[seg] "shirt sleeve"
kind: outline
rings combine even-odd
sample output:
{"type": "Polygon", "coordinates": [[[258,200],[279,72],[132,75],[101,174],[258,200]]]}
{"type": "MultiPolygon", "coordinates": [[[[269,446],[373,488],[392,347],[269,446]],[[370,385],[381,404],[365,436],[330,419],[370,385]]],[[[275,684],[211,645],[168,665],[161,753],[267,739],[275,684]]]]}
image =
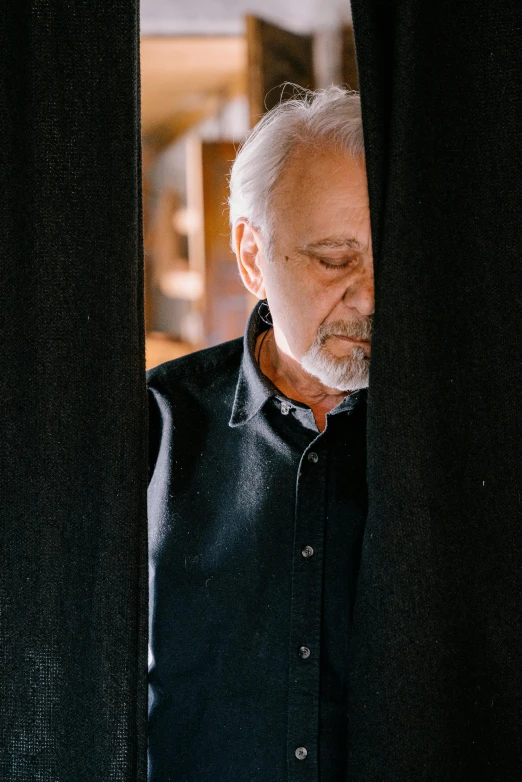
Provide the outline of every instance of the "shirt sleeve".
{"type": "Polygon", "coordinates": [[[161,415],[156,396],[152,389],[149,386],[147,390],[148,400],[148,416],[149,438],[148,461],[148,482],[150,483],[155,468],[160,446],[161,436],[161,415]]]}

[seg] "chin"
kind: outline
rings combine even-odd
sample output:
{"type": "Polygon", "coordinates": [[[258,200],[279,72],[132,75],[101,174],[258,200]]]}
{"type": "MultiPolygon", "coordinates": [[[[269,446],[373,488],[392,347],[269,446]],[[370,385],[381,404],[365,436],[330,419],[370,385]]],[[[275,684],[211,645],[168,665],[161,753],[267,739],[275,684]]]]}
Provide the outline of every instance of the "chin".
{"type": "Polygon", "coordinates": [[[302,357],[301,364],[304,370],[319,380],[325,387],[347,392],[351,392],[367,388],[369,383],[370,358],[366,357],[362,348],[354,348],[350,357],[337,357],[324,348],[311,346],[313,347],[302,357]]]}

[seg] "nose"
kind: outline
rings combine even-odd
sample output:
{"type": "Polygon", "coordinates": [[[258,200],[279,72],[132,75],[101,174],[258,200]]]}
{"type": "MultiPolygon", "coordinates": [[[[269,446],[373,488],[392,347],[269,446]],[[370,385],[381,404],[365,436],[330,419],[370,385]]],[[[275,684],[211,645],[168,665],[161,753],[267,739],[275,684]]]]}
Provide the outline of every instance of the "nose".
{"type": "Polygon", "coordinates": [[[346,289],[343,299],[344,304],[349,307],[355,309],[362,315],[368,317],[374,315],[375,305],[374,282],[373,267],[365,269],[355,280],[352,279],[346,289]]]}

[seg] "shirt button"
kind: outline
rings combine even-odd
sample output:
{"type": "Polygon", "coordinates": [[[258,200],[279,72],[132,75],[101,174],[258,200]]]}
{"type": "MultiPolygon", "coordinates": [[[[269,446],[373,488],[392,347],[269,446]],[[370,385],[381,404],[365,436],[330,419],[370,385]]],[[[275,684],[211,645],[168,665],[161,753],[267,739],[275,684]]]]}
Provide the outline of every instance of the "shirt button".
{"type": "Polygon", "coordinates": [[[309,461],[315,464],[316,463],[317,463],[319,459],[318,454],[314,452],[310,452],[308,455],[308,461],[309,461]]]}
{"type": "Polygon", "coordinates": [[[291,406],[289,402],[283,400],[281,403],[281,413],[284,415],[288,415],[291,409],[291,406]]]}
{"type": "Polygon", "coordinates": [[[295,751],[295,755],[298,760],[303,760],[306,758],[308,753],[306,748],[304,747],[298,747],[295,751]]]}
{"type": "Polygon", "coordinates": [[[303,646],[299,648],[299,655],[302,659],[306,659],[309,658],[311,653],[309,648],[304,646],[303,646]]]}
{"type": "Polygon", "coordinates": [[[305,558],[309,558],[313,556],[314,552],[313,548],[310,546],[305,546],[301,552],[303,557],[305,558]]]}

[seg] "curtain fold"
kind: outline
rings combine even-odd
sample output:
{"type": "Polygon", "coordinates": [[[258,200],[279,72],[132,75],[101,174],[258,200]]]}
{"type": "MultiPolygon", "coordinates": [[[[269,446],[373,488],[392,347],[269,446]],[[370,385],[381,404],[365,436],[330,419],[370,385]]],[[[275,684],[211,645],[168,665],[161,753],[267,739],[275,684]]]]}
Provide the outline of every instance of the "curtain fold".
{"type": "Polygon", "coordinates": [[[522,777],[522,543],[521,306],[522,278],[520,254],[521,175],[522,7],[514,0],[466,0],[426,3],[421,0],[352,0],[366,145],[376,269],[376,310],[369,399],[368,454],[369,513],[354,618],[349,716],[350,782],[514,780],[522,777]]]}
{"type": "Polygon", "coordinates": [[[144,360],[139,122],[138,3],[37,0],[4,3],[0,12],[0,234],[2,289],[1,370],[2,427],[1,452],[0,685],[0,779],[66,782],[145,779],[147,576],[146,545],[146,414],[144,360]]]}

